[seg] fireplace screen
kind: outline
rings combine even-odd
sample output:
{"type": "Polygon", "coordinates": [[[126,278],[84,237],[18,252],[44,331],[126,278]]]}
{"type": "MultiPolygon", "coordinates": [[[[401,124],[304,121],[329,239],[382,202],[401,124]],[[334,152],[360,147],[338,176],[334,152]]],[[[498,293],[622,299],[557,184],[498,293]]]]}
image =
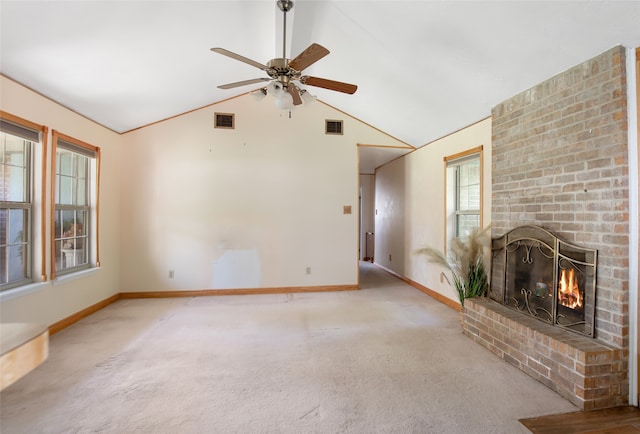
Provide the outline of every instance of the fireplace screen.
{"type": "Polygon", "coordinates": [[[492,250],[493,254],[490,297],[503,304],[547,323],[593,337],[594,331],[596,272],[597,251],[583,248],[564,242],[548,231],[539,227],[531,226],[522,226],[511,231],[501,237],[492,240],[492,250]]]}

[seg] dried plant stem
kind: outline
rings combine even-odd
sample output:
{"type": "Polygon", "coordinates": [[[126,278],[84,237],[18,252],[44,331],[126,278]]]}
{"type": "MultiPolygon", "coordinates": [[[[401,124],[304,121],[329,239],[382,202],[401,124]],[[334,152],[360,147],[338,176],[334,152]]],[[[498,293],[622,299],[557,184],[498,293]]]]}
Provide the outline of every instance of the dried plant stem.
{"type": "Polygon", "coordinates": [[[483,230],[477,228],[471,231],[468,236],[455,238],[451,242],[451,253],[447,256],[439,250],[432,247],[427,247],[417,250],[416,254],[424,255],[428,262],[441,266],[451,272],[455,288],[458,294],[460,302],[463,307],[465,298],[484,296],[488,290],[488,279],[486,262],[490,247],[489,226],[483,230]]]}

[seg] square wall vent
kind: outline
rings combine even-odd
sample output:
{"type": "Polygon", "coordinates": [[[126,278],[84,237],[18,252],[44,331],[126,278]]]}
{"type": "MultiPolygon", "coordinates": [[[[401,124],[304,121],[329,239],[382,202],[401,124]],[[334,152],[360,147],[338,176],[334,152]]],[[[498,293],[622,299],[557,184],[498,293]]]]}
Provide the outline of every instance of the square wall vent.
{"type": "Polygon", "coordinates": [[[341,120],[326,120],[325,127],[325,134],[343,135],[343,121],[341,120]]]}
{"type": "Polygon", "coordinates": [[[215,128],[219,128],[234,129],[235,127],[235,115],[227,113],[215,113],[215,117],[214,126],[215,128]]]}

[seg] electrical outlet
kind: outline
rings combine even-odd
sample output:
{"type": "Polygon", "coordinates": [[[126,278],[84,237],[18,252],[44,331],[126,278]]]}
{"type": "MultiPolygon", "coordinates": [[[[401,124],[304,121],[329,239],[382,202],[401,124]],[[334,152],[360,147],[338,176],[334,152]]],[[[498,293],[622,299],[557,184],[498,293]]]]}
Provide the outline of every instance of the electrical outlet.
{"type": "Polygon", "coordinates": [[[175,275],[175,274],[174,270],[169,270],[169,279],[173,279],[175,275]]]}
{"type": "Polygon", "coordinates": [[[307,267],[306,270],[306,274],[309,275],[311,274],[311,267],[307,267]]]}

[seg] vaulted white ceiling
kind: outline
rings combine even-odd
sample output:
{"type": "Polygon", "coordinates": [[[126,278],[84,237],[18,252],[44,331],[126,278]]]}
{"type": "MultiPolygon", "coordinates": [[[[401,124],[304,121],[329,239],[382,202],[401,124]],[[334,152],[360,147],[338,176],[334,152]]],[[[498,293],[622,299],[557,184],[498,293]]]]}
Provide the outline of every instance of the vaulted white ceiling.
{"type": "MultiPolygon", "coordinates": [[[[306,70],[305,74],[357,84],[359,88],[353,96],[309,86],[308,90],[325,102],[412,145],[418,147],[490,115],[492,106],[618,44],[633,47],[640,46],[640,1],[318,1],[294,0],[295,6],[287,16],[288,55],[291,59],[315,41],[332,52],[306,70]]],[[[117,132],[123,132],[258,88],[259,84],[222,91],[216,85],[266,76],[261,70],[210,51],[210,47],[222,47],[262,63],[282,55],[282,15],[274,0],[248,1],[0,1],[0,73],[117,132]]]]}

